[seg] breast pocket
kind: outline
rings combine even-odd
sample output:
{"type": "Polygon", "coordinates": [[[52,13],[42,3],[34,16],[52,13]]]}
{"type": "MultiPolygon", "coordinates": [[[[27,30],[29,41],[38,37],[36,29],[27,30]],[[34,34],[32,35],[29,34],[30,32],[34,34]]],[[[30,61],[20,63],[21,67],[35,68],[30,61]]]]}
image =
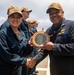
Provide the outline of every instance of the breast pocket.
{"type": "Polygon", "coordinates": [[[61,33],[63,34],[58,34],[56,40],[56,42],[61,43],[67,43],[68,39],[68,34],[66,33],[61,33]]]}

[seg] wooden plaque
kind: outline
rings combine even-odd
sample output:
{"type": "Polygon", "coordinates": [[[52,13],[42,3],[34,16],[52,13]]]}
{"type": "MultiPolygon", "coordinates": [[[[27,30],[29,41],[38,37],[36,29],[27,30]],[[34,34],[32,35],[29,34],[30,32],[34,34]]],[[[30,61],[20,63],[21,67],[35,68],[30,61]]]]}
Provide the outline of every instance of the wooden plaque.
{"type": "Polygon", "coordinates": [[[51,40],[50,39],[50,38],[48,34],[44,32],[44,29],[42,29],[42,30],[37,32],[33,34],[32,39],[32,41],[31,41],[34,46],[40,48],[44,45],[43,44],[51,40]]]}

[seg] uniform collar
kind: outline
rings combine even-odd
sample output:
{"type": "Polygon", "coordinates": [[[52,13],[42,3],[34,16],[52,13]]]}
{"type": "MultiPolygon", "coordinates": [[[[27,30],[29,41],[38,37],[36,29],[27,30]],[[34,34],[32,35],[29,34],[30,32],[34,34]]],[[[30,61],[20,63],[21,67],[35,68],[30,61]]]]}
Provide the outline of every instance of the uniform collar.
{"type": "Polygon", "coordinates": [[[62,23],[60,29],[62,29],[66,24],[66,20],[67,19],[63,18],[62,23]]]}
{"type": "Polygon", "coordinates": [[[53,30],[57,31],[59,28],[63,28],[66,24],[65,23],[66,19],[64,18],[63,18],[62,22],[59,26],[55,27],[54,24],[52,26],[53,30]]]}
{"type": "MultiPolygon", "coordinates": [[[[7,29],[7,33],[10,35],[15,35],[14,31],[12,29],[10,25],[7,29]]],[[[20,32],[20,27],[18,28],[19,30],[20,32]]]]}

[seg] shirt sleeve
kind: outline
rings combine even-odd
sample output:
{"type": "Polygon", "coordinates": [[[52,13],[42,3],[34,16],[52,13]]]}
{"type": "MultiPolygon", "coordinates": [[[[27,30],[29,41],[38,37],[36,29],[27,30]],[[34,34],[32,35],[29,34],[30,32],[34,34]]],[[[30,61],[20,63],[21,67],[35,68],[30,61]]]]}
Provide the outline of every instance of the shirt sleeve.
{"type": "Polygon", "coordinates": [[[37,62],[37,64],[41,61],[46,58],[46,56],[50,53],[46,50],[40,50],[42,51],[38,52],[34,58],[37,62]]]}

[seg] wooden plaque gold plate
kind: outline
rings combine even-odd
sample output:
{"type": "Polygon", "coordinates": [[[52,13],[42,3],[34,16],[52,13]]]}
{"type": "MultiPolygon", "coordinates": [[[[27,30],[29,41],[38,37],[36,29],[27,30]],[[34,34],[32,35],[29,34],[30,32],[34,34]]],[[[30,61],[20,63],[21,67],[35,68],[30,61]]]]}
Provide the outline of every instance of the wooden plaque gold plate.
{"type": "Polygon", "coordinates": [[[31,41],[34,46],[38,48],[41,48],[43,45],[45,43],[49,41],[50,41],[50,39],[49,35],[45,32],[44,33],[44,28],[42,28],[42,30],[37,32],[33,34],[32,39],[31,41]]]}

